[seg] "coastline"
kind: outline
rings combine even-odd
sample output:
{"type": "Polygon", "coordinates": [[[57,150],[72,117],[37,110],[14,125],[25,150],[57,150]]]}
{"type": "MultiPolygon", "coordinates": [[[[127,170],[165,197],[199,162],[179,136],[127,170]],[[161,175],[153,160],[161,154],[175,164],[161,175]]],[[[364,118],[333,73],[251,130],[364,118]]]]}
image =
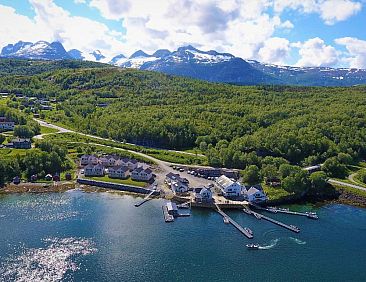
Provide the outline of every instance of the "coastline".
{"type": "MultiPolygon", "coordinates": [[[[120,191],[93,186],[83,185],[81,187],[77,187],[76,183],[72,182],[65,183],[60,183],[56,185],[49,183],[27,183],[15,185],[16,184],[9,184],[0,189],[0,195],[28,193],[32,194],[53,193],[62,193],[79,188],[81,190],[86,193],[108,193],[120,195],[129,195],[137,198],[145,196],[145,194],[136,193],[127,191],[120,191]]],[[[270,206],[276,206],[296,204],[305,204],[309,203],[319,205],[331,203],[338,204],[344,204],[357,207],[366,208],[366,197],[351,193],[343,189],[339,189],[336,193],[330,196],[317,196],[295,197],[288,197],[276,200],[269,200],[266,204],[270,206]]],[[[207,205],[203,204],[194,206],[198,208],[212,208],[212,205],[207,205]]],[[[179,202],[185,202],[186,200],[174,196],[172,200],[179,202]]],[[[153,196],[152,199],[165,198],[162,196],[159,197],[153,196]]]]}

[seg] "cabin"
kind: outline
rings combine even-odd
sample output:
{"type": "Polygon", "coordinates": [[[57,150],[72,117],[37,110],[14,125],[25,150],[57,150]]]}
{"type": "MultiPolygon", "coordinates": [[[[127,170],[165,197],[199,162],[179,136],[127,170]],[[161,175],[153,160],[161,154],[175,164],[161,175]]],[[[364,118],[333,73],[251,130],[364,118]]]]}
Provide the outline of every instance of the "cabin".
{"type": "Polygon", "coordinates": [[[196,202],[211,202],[212,200],[212,192],[210,188],[202,187],[204,188],[194,188],[193,191],[194,198],[196,202]]]}
{"type": "Polygon", "coordinates": [[[241,195],[242,187],[242,185],[238,182],[236,182],[224,175],[223,175],[216,179],[216,185],[221,191],[224,197],[237,197],[241,195]]]}
{"type": "Polygon", "coordinates": [[[14,122],[10,121],[7,120],[6,117],[0,117],[0,131],[9,131],[14,130],[15,124],[14,122]]]}
{"type": "Polygon", "coordinates": [[[47,174],[45,177],[46,182],[47,181],[51,181],[52,179],[52,175],[51,174],[47,174]]]}
{"type": "Polygon", "coordinates": [[[187,193],[189,189],[188,185],[187,184],[180,181],[173,180],[170,185],[171,188],[175,195],[176,194],[183,193],[187,193]]]}
{"type": "Polygon", "coordinates": [[[60,175],[59,174],[55,174],[56,175],[53,175],[52,179],[54,179],[52,180],[56,182],[60,181],[60,175]]]}
{"type": "Polygon", "coordinates": [[[105,169],[103,165],[99,164],[95,165],[89,164],[84,168],[84,172],[85,176],[104,176],[105,172],[105,169]]]}
{"type": "Polygon", "coordinates": [[[111,178],[115,178],[124,179],[128,178],[129,174],[129,170],[128,167],[124,166],[113,166],[115,167],[110,167],[108,170],[108,176],[111,178]]]}
{"type": "Polygon", "coordinates": [[[31,140],[27,138],[26,139],[22,138],[15,138],[17,139],[13,139],[11,143],[13,148],[18,149],[31,149],[31,140]]]}
{"type": "Polygon", "coordinates": [[[143,167],[138,167],[133,170],[132,170],[131,174],[131,178],[132,180],[143,181],[149,181],[153,177],[152,170],[148,168],[144,169],[143,167]]]}
{"type": "Polygon", "coordinates": [[[245,199],[249,202],[252,203],[261,203],[266,201],[267,199],[267,197],[262,188],[260,184],[252,186],[247,190],[245,190],[243,194],[245,199]]]}

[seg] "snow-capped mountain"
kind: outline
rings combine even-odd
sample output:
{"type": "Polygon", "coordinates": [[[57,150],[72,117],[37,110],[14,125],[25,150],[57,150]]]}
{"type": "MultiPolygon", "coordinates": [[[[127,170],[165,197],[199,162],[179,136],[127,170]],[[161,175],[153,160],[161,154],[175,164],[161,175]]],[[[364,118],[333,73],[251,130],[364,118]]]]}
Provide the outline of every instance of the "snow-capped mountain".
{"type": "Polygon", "coordinates": [[[4,47],[1,53],[1,57],[19,58],[36,59],[54,60],[67,59],[71,59],[70,55],[66,51],[61,43],[57,42],[49,43],[45,41],[39,41],[35,43],[25,42],[20,41],[14,45],[10,44],[4,47]]]}
{"type": "Polygon", "coordinates": [[[61,43],[57,42],[50,43],[43,41],[39,41],[35,43],[19,41],[17,44],[10,44],[4,47],[1,52],[0,57],[13,58],[40,59],[49,60],[72,59],[108,63],[112,65],[124,68],[134,68],[138,69],[162,72],[168,74],[185,76],[215,82],[231,83],[244,85],[267,84],[279,84],[313,86],[347,86],[359,84],[366,84],[366,70],[362,69],[333,68],[325,67],[296,67],[267,64],[252,60],[245,60],[227,53],[219,53],[215,51],[202,51],[190,45],[178,48],[176,51],[171,52],[165,49],[159,49],[152,54],[148,54],[141,50],[138,50],[129,57],[120,54],[112,58],[107,58],[98,50],[91,52],[82,52],[76,49],[72,49],[67,52],[61,43]]]}
{"type": "Polygon", "coordinates": [[[301,67],[283,66],[271,64],[267,64],[252,60],[247,60],[251,65],[258,70],[272,77],[276,77],[282,84],[311,86],[347,86],[361,84],[366,84],[366,69],[344,68],[316,67],[301,67]]]}

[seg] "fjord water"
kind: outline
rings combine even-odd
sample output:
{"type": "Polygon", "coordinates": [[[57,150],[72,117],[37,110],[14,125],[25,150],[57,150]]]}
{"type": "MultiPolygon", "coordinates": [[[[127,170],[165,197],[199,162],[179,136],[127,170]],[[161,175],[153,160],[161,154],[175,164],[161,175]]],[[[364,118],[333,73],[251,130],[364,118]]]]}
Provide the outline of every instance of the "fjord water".
{"type": "Polygon", "coordinates": [[[194,209],[190,218],[179,218],[174,223],[166,224],[163,220],[161,206],[164,200],[153,200],[136,209],[133,205],[140,199],[129,196],[104,193],[84,193],[80,191],[72,191],[67,193],[34,195],[29,194],[0,196],[0,281],[185,281],[364,281],[366,273],[366,210],[343,205],[328,205],[316,208],[312,206],[292,206],[291,209],[316,211],[320,217],[319,221],[286,215],[269,215],[287,223],[299,226],[302,230],[298,235],[262,220],[258,220],[238,211],[227,211],[240,224],[250,227],[254,231],[255,239],[250,241],[241,235],[233,226],[224,224],[222,219],[215,211],[194,209]],[[255,251],[246,250],[245,244],[252,242],[259,243],[262,249],[255,251]]]}

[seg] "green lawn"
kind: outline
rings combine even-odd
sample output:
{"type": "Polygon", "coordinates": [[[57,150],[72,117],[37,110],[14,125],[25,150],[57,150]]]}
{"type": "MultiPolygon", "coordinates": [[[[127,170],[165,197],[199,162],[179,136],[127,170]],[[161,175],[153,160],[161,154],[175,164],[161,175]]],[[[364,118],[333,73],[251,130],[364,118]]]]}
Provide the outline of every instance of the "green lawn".
{"type": "Polygon", "coordinates": [[[146,187],[149,185],[145,182],[135,181],[129,178],[127,179],[118,179],[110,178],[107,176],[103,176],[105,177],[85,177],[86,179],[90,179],[98,181],[110,182],[114,183],[130,185],[141,187],[146,187]]]}
{"type": "Polygon", "coordinates": [[[50,128],[45,126],[41,126],[41,134],[47,134],[54,133],[58,132],[58,130],[53,128],[50,128]]]}

